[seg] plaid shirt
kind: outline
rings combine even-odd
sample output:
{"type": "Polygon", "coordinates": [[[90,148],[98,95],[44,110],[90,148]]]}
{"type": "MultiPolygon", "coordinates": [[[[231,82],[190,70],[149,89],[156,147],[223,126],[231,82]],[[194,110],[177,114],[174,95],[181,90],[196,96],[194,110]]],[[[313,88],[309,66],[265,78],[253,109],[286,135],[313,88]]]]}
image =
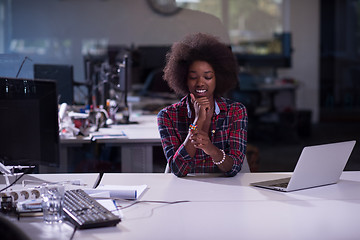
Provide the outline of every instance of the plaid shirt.
{"type": "MultiPolygon", "coordinates": [[[[189,173],[208,173],[221,172],[219,168],[214,164],[211,157],[205,153],[201,149],[197,149],[194,158],[190,157],[185,148],[184,142],[188,134],[189,126],[194,120],[194,116],[191,116],[191,111],[189,105],[189,98],[187,95],[179,102],[162,109],[158,114],[157,118],[159,131],[164,152],[172,172],[179,177],[185,176],[189,173]]],[[[248,120],[245,106],[240,103],[224,98],[217,98],[215,104],[215,113],[210,128],[210,139],[215,146],[224,150],[227,155],[233,158],[234,162],[232,169],[224,174],[227,176],[235,176],[240,170],[245,157],[247,138],[247,122],[248,120]]]]}

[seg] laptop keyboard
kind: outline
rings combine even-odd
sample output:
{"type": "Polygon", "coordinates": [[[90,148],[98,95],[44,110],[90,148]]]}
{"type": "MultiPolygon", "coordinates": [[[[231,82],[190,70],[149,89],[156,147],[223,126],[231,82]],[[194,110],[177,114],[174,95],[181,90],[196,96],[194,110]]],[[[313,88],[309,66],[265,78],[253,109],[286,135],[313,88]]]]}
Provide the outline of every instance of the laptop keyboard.
{"type": "Polygon", "coordinates": [[[280,183],[274,184],[271,186],[283,188],[287,188],[289,182],[283,182],[285,183],[280,183]]]}

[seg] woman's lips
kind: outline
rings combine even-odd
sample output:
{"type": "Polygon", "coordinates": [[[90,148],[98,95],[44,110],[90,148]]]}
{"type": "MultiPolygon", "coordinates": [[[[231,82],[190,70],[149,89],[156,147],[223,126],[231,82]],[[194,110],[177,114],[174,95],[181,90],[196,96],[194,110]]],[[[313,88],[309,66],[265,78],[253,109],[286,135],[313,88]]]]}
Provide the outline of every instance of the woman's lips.
{"type": "Polygon", "coordinates": [[[204,96],[206,94],[207,90],[203,89],[198,89],[195,91],[198,96],[204,96]]]}

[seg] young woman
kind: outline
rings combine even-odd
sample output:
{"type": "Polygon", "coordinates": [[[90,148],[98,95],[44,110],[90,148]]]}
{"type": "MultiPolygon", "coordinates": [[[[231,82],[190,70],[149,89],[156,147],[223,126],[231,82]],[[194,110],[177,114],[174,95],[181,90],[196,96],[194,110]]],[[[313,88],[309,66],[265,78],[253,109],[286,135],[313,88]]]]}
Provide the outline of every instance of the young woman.
{"type": "Polygon", "coordinates": [[[172,173],[180,177],[185,176],[189,173],[207,173],[222,172],[227,176],[235,176],[240,170],[245,157],[247,138],[247,113],[244,105],[221,96],[235,86],[238,78],[238,69],[236,61],[230,49],[215,37],[207,34],[198,33],[186,36],[182,41],[174,43],[167,55],[167,61],[164,70],[164,79],[175,93],[184,96],[180,101],[161,110],[158,115],[158,126],[165,155],[172,173]]]}

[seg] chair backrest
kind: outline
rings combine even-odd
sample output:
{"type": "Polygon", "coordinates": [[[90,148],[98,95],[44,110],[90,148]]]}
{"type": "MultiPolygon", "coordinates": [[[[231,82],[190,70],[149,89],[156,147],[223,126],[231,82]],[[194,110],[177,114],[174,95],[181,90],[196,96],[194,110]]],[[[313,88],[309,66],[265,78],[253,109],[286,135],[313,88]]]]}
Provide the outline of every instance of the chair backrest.
{"type": "Polygon", "coordinates": [[[242,174],[243,173],[249,173],[251,172],[248,161],[246,155],[241,169],[242,174]]]}
{"type": "Polygon", "coordinates": [[[169,166],[169,163],[167,163],[166,166],[164,173],[171,173],[171,170],[169,166]]]}
{"type": "Polygon", "coordinates": [[[31,238],[10,219],[6,216],[0,213],[0,235],[2,240],[30,240],[31,238]]]}

